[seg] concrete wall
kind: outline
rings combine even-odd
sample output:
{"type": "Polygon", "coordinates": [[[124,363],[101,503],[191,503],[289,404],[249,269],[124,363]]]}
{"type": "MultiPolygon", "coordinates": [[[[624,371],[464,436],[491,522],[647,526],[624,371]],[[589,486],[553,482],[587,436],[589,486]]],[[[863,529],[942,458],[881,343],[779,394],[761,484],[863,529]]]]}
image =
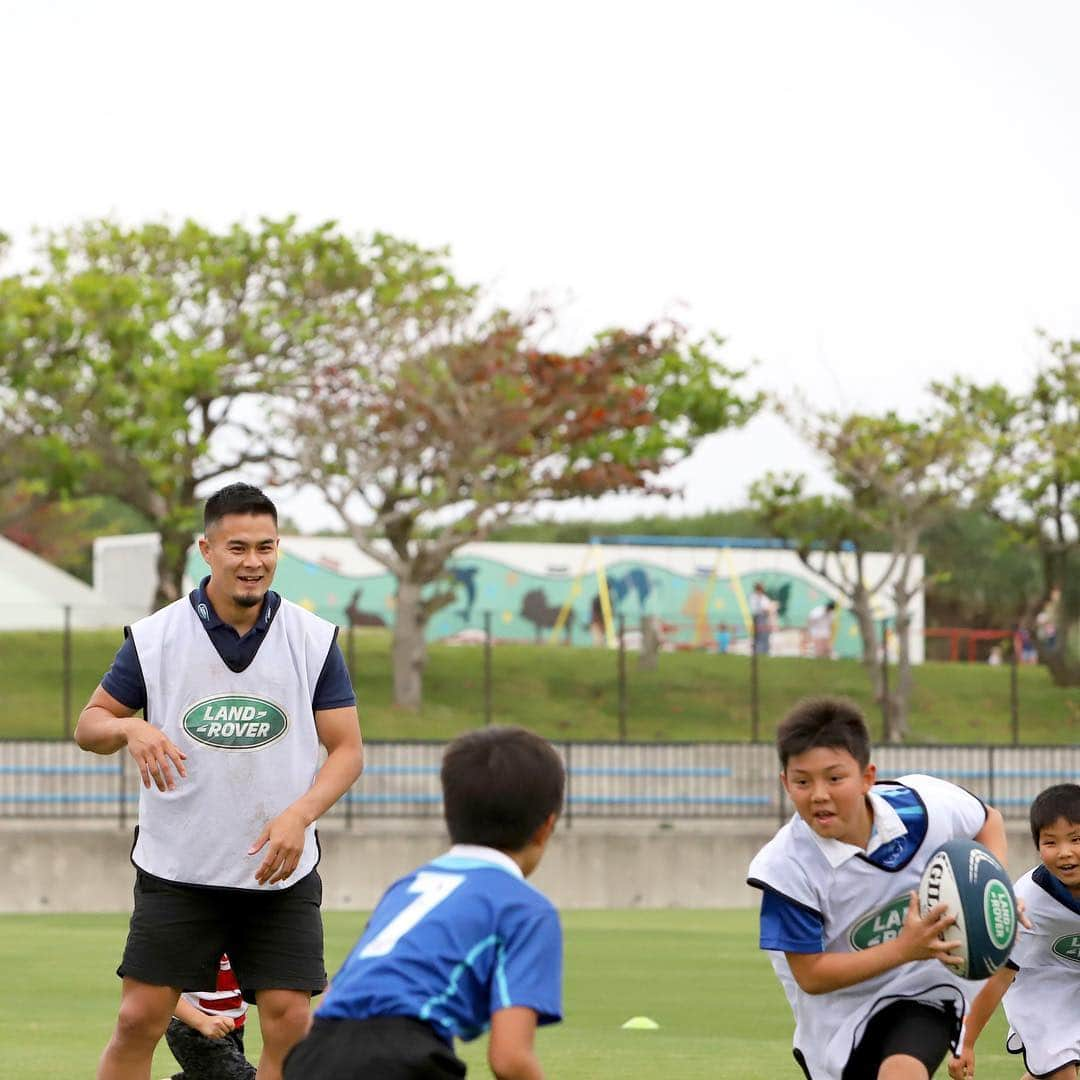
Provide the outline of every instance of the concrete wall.
{"type": "MultiPolygon", "coordinates": [[[[755,907],[758,894],[743,883],[751,856],[775,833],[774,820],[702,822],[584,821],[560,829],[533,880],[561,908],[681,907],[755,907]]],[[[129,860],[132,833],[97,822],[7,822],[0,825],[0,863],[8,872],[0,878],[0,912],[129,912],[134,872],[129,860]]],[[[446,848],[446,840],[437,822],[409,821],[364,822],[351,833],[335,826],[321,830],[324,907],[332,909],[370,909],[388,884],[446,848]]],[[[1022,828],[1010,828],[1010,872],[1017,877],[1036,862],[1029,834],[1022,828]]]]}

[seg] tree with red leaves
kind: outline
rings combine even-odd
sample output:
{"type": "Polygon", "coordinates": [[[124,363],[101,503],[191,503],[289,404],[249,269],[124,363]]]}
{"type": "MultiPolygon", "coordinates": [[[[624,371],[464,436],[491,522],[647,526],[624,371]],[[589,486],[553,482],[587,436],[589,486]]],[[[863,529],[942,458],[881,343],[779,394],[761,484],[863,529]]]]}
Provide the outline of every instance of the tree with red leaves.
{"type": "Polygon", "coordinates": [[[542,349],[542,319],[499,314],[478,329],[455,319],[402,347],[370,349],[346,359],[340,353],[315,366],[290,412],[289,439],[296,446],[295,471],[278,479],[314,485],[338,512],[358,546],[397,576],[393,656],[395,702],[406,709],[420,707],[426,654],[424,628],[430,616],[454,596],[445,579],[447,561],[464,543],[483,539],[495,527],[540,502],[631,492],[671,494],[661,474],[692,451],[705,435],[745,423],[759,407],[759,397],[738,391],[742,373],[717,360],[720,338],[694,342],[676,325],[651,325],[640,331],[607,331],[579,354],[542,349]]]}

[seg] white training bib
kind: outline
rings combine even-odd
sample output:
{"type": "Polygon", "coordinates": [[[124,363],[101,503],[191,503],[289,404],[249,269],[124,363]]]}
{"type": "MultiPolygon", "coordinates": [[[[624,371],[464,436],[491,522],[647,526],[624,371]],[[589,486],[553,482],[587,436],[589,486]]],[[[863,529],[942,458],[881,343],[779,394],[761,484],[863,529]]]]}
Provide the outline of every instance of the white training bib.
{"type": "Polygon", "coordinates": [[[313,869],[319,858],[313,825],[308,827],[301,861],[289,880],[259,887],[253,875],[267,853],[247,854],[265,825],[309,789],[320,764],[320,752],[312,707],[313,691],[337,632],[332,624],[283,599],[251,664],[242,672],[232,672],[221,658],[186,596],[130,627],[147,692],[146,720],[161,730],[187,755],[186,774],[171,792],[140,787],[139,829],[131,860],[143,871],[173,882],[264,891],[289,887],[313,869]]]}
{"type": "Polygon", "coordinates": [[[1034,926],[1029,930],[1021,924],[1010,961],[1020,969],[1004,997],[1003,1006],[1011,1028],[1005,1045],[1011,1053],[1023,1053],[1026,1070],[1033,1075],[1046,1075],[1080,1059],[1080,911],[1072,909],[1048,891],[1050,874],[1042,865],[1019,878],[1014,887],[1017,898],[1024,901],[1027,916],[1034,926]]]}
{"type": "MultiPolygon", "coordinates": [[[[855,952],[896,936],[902,924],[910,890],[915,889],[929,857],[940,844],[961,836],[970,838],[981,829],[986,814],[981,802],[964,790],[929,776],[913,775],[877,785],[875,791],[901,786],[915,793],[926,809],[926,835],[906,864],[889,871],[856,854],[834,866],[806,823],[796,814],[753,859],[748,876],[750,884],[770,890],[820,915],[823,921],[824,952],[855,952]]],[[[938,960],[909,963],[857,984],[815,996],[799,989],[783,953],[770,953],[770,958],[796,1016],[794,1047],[800,1051],[814,1080],[838,1080],[874,1013],[898,1000],[911,1000],[955,1010],[959,1018],[965,1014],[967,997],[977,992],[982,983],[963,981],[938,960]]]]}

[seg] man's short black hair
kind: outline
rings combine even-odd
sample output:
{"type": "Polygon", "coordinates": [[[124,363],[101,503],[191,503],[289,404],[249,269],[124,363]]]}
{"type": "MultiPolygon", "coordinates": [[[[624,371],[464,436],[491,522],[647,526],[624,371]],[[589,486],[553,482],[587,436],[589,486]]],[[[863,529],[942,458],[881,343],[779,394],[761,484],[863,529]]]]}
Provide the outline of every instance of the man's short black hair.
{"type": "Polygon", "coordinates": [[[549,816],[562,810],[566,773],[557,751],[546,740],[521,727],[493,726],[472,731],[453,740],[445,750],[441,770],[445,819],[451,839],[456,843],[483,845],[509,852],[522,851],[549,816]]]}
{"type": "Polygon", "coordinates": [[[225,516],[231,514],[268,515],[272,517],[276,527],[278,518],[276,506],[258,487],[244,483],[235,483],[222,488],[209,497],[204,507],[204,533],[225,516]]]}
{"type": "Polygon", "coordinates": [[[848,751],[864,771],[870,762],[870,737],[862,712],[855,703],[845,698],[824,696],[804,699],[795,705],[777,728],[777,747],[782,767],[786,771],[789,759],[814,748],[823,747],[848,751]]]}
{"type": "Polygon", "coordinates": [[[1037,795],[1030,808],[1030,826],[1034,844],[1038,849],[1041,831],[1054,825],[1058,820],[1063,819],[1070,824],[1080,825],[1080,785],[1072,783],[1064,783],[1049,787],[1037,795]]]}

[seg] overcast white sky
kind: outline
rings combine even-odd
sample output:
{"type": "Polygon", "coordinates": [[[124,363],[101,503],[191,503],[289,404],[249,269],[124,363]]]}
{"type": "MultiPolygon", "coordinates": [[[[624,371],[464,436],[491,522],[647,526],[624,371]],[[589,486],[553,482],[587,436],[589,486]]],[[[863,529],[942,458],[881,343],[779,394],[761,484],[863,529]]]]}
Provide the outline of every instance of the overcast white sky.
{"type": "MultiPolygon", "coordinates": [[[[758,359],[754,385],[785,391],[797,387],[821,407],[917,410],[927,381],[955,373],[1022,386],[1041,357],[1033,328],[1080,336],[1080,68],[1075,61],[1080,5],[1068,2],[675,2],[247,3],[12,2],[0,0],[5,161],[0,176],[0,228],[23,241],[33,226],[60,226],[86,216],[110,214],[125,220],[194,217],[215,225],[296,211],[306,223],[333,217],[357,232],[383,229],[431,245],[450,245],[460,277],[484,283],[501,302],[518,306],[538,292],[558,304],[568,345],[609,324],[636,326],[664,313],[725,335],[733,364],[758,359]]],[[[761,418],[743,432],[711,438],[675,475],[687,494],[669,508],[682,514],[741,503],[748,483],[767,469],[805,467],[801,446],[775,419],[761,418]]],[[[310,496],[284,507],[312,527],[335,522],[310,496]]],[[[628,516],[657,506],[625,497],[602,502],[604,516],[628,516]]]]}

